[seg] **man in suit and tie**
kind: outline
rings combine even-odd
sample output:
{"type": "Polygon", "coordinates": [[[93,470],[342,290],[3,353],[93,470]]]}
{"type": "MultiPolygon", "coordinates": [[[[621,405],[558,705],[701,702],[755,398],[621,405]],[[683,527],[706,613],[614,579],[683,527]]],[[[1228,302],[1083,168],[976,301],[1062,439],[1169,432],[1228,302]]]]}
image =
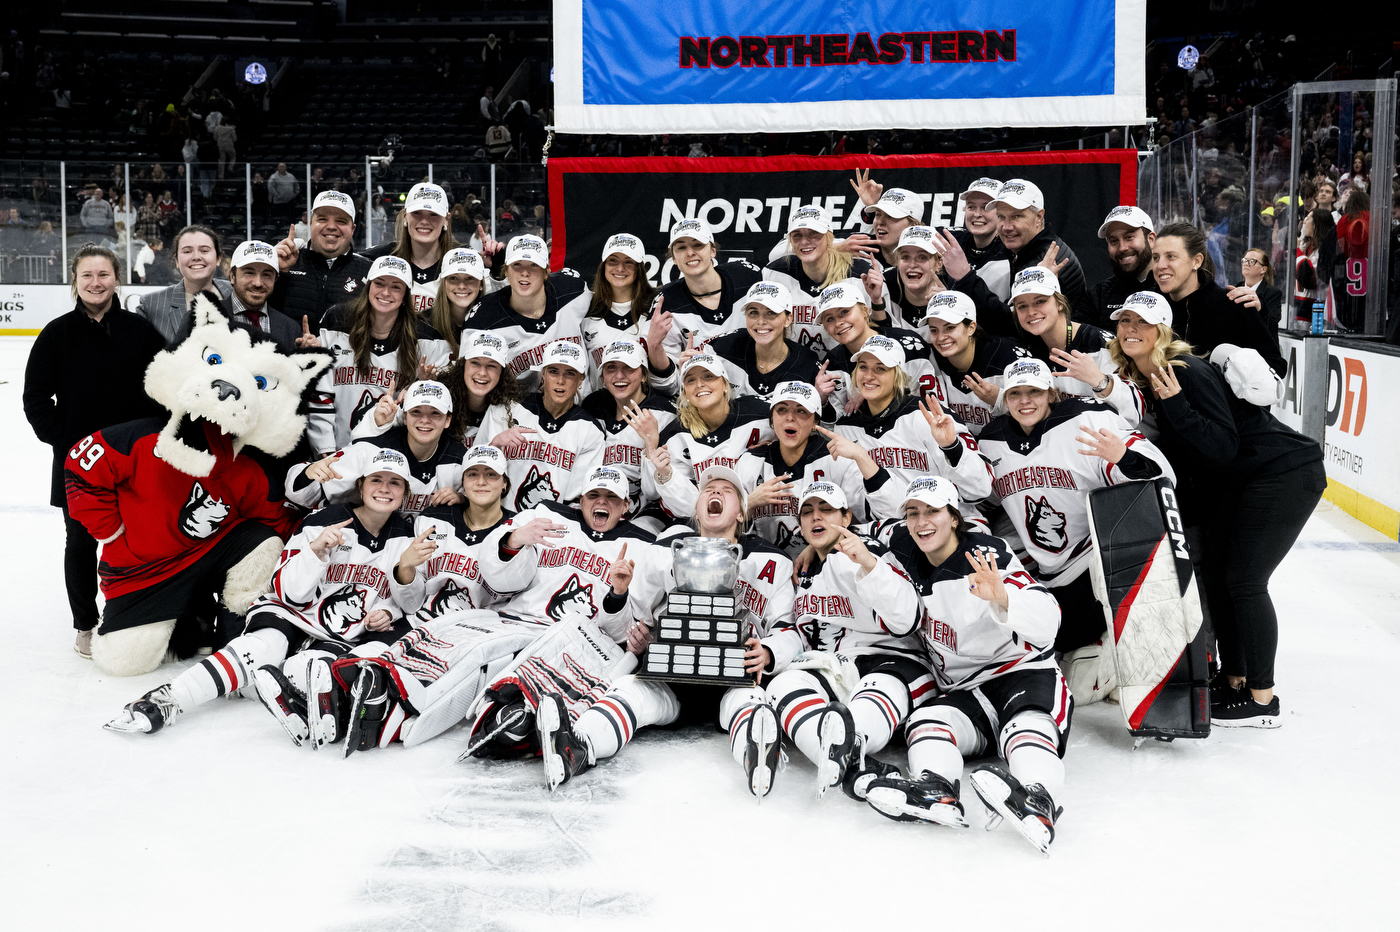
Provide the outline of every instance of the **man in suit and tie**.
{"type": "Polygon", "coordinates": [[[285,351],[290,352],[303,345],[320,345],[311,334],[305,319],[301,325],[267,304],[276,282],[279,262],[276,250],[271,244],[251,239],[240,244],[234,252],[232,259],[233,290],[225,305],[232,319],[269,334],[285,351]]]}
{"type": "Polygon", "coordinates": [[[226,302],[232,292],[231,283],[213,278],[218,269],[220,252],[220,237],[213,229],[202,225],[190,225],[181,230],[174,239],[177,269],[182,280],[166,288],[147,294],[141,300],[136,313],[148,320],[165,339],[169,348],[183,340],[189,331],[191,317],[189,306],[194,295],[207,290],[215,290],[226,302]]]}

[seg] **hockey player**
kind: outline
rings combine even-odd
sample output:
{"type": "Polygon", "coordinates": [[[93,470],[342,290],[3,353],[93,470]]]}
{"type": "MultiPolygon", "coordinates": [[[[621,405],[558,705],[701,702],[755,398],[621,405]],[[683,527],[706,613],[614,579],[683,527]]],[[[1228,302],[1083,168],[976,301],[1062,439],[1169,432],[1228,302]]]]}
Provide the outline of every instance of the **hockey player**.
{"type": "Polygon", "coordinates": [[[320,344],[338,357],[335,366],[320,377],[307,431],[314,451],[323,456],[350,444],[352,430],[374,409],[380,397],[396,384],[406,385],[418,378],[422,366],[434,370],[446,366],[451,350],[438,333],[418,318],[408,294],[413,282],[407,261],[394,256],[378,258],[370,268],[366,288],[348,303],[333,307],[321,322],[320,344]]]}
{"type": "Polygon", "coordinates": [[[286,473],[286,498],[310,510],[327,503],[340,504],[355,497],[355,481],[361,477],[380,449],[395,449],[404,455],[411,469],[402,509],[410,518],[431,505],[460,504],[461,466],[467,448],[445,433],[452,421],[452,396],[447,386],[435,380],[415,381],[396,402],[391,392],[384,395],[375,409],[389,404],[403,409],[403,423],[369,439],[360,439],[322,460],[297,465],[286,473]]]}
{"type": "Polygon", "coordinates": [[[1012,284],[1012,300],[1024,346],[1033,357],[1063,368],[1056,372],[1055,386],[1062,395],[1103,401],[1116,410],[1129,426],[1136,426],[1146,407],[1140,389],[1117,375],[1117,366],[1106,349],[1113,335],[1092,325],[1072,322],[1070,301],[1060,291],[1060,281],[1054,273],[1039,265],[1017,273],[1012,284]]]}
{"type": "Polygon", "coordinates": [[[849,501],[858,523],[897,517],[904,484],[895,481],[886,470],[875,463],[869,452],[848,439],[818,426],[817,420],[820,403],[816,388],[806,382],[781,382],[771,396],[770,423],[777,440],[741,454],[734,468],[744,485],[748,504],[747,519],[753,532],[793,557],[805,547],[798,521],[798,502],[790,489],[803,487],[822,479],[842,489],[843,501],[849,501]]]}
{"type": "Polygon", "coordinates": [[[974,303],[967,295],[954,290],[937,294],[930,303],[922,323],[927,329],[938,369],[934,395],[976,436],[995,415],[1002,376],[1007,365],[1030,354],[1014,340],[994,335],[981,329],[974,303]]]}
{"type": "Polygon", "coordinates": [[[509,286],[487,295],[467,320],[466,327],[475,330],[490,330],[505,340],[510,349],[507,367],[532,390],[537,383],[538,369],[546,347],[555,341],[568,340],[582,346],[581,321],[588,306],[589,297],[584,283],[572,269],[551,275],[549,271],[548,248],[543,239],[530,234],[522,234],[511,239],[505,251],[506,280],[509,286]]]}
{"type": "MultiPolygon", "coordinates": [[[[763,271],[764,279],[782,284],[793,298],[792,315],[797,343],[824,360],[830,348],[820,322],[820,297],[826,289],[839,282],[851,279],[859,286],[862,277],[873,271],[871,262],[835,248],[831,221],[822,205],[813,204],[801,207],[790,214],[787,236],[792,253],[775,258],[763,271]]],[[[862,301],[869,301],[863,285],[858,290],[862,301]]],[[[885,308],[881,305],[876,319],[885,319],[885,308]]],[[[871,283],[882,282],[878,275],[871,274],[871,283]]]]}
{"type": "Polygon", "coordinates": [[[993,749],[1008,765],[986,764],[975,769],[970,781],[989,812],[988,829],[1007,819],[1043,853],[1047,854],[1061,810],[1053,804],[1064,780],[1063,756],[1070,730],[1073,702],[1055,661],[1052,646],[1060,615],[1054,598],[1028,575],[1001,539],[971,530],[959,512],[957,492],[950,482],[936,477],[923,477],[910,484],[905,505],[905,524],[894,532],[889,549],[922,598],[922,620],[918,629],[931,658],[940,694],[910,715],[907,732],[910,779],[888,774],[868,783],[866,799],[872,808],[893,819],[966,827],[959,786],[964,758],[982,756],[993,749]]]}
{"type": "Polygon", "coordinates": [[[905,304],[902,284],[899,277],[897,248],[900,236],[906,228],[923,223],[924,204],[921,195],[904,188],[885,188],[870,178],[870,171],[857,169],[852,184],[864,206],[861,212],[863,232],[869,235],[878,254],[878,261],[884,265],[884,291],[902,311],[905,304]]]}
{"type": "Polygon", "coordinates": [[[799,577],[793,627],[776,632],[761,648],[769,655],[765,670],[777,672],[766,686],[766,703],[755,706],[749,716],[735,716],[730,748],[750,779],[749,789],[757,796],[767,795],[773,776],[780,729],[817,767],[817,797],[840,783],[852,798],[864,798],[865,785],[874,777],[889,774],[895,769],[865,757],[883,749],[911,710],[933,694],[933,680],[916,630],[923,612],[918,595],[884,546],[849,531],[854,516],[842,487],[825,479],[804,486],[799,504],[802,537],[807,541],[811,558],[799,577]]]}
{"type": "MultiPolygon", "coordinates": [[[[543,696],[538,712],[537,723],[547,782],[551,790],[596,763],[619,752],[643,726],[669,724],[677,720],[684,704],[692,717],[713,720],[716,702],[720,728],[729,731],[735,718],[764,700],[759,687],[733,687],[722,692],[710,686],[678,687],[629,675],[620,678],[571,725],[565,704],[560,696],[543,696]]],[[[726,466],[713,466],[702,472],[693,513],[699,535],[726,539],[740,544],[742,553],[738,571],[737,595],[743,608],[743,622],[753,633],[747,645],[745,672],[760,674],[770,655],[762,650],[761,641],[792,625],[793,590],[791,560],[756,537],[743,535],[744,495],[738,476],[726,466]]],[[[662,571],[663,584],[653,591],[627,591],[627,610],[638,623],[650,617],[666,591],[674,587],[674,576],[662,571]]],[[[629,649],[641,654],[650,639],[643,630],[629,629],[629,649]]],[[[662,544],[677,538],[663,535],[662,544]]]]}
{"type": "Polygon", "coordinates": [[[850,413],[860,391],[851,384],[855,358],[870,337],[883,335],[900,346],[904,361],[902,368],[914,383],[920,396],[932,392],[937,370],[931,359],[931,349],[919,334],[909,330],[876,324],[871,317],[871,312],[863,286],[854,280],[845,280],[826,288],[821,294],[818,305],[818,321],[834,344],[825,362],[829,372],[839,373],[842,380],[831,396],[831,402],[838,414],[850,413]]]}
{"type": "Polygon", "coordinates": [[[422,182],[411,187],[404,204],[402,220],[396,224],[397,234],[395,239],[364,250],[361,254],[372,261],[387,256],[397,256],[410,264],[412,275],[411,289],[414,311],[424,320],[429,319],[437,295],[441,268],[446,254],[456,246],[448,220],[449,206],[448,197],[442,186],[429,182],[422,182]]]}
{"type": "MultiPolygon", "coordinates": [[[[968,501],[980,501],[991,493],[992,468],[970,432],[944,407],[934,402],[932,408],[910,393],[910,382],[901,346],[884,335],[868,338],[854,359],[853,382],[861,400],[854,412],[840,419],[833,430],[865,450],[900,483],[905,484],[922,475],[941,475],[954,482],[968,501]]],[[[968,519],[986,526],[981,513],[969,506],[968,519]]]]}
{"type": "MultiPolygon", "coordinates": [[[[155,733],[199,705],[251,685],[253,674],[266,665],[277,665],[308,638],[329,642],[346,651],[369,641],[381,645],[403,635],[410,627],[405,618],[420,607],[423,589],[415,568],[437,548],[424,534],[414,537],[410,520],[399,512],[410,472],[406,458],[395,450],[381,450],[356,486],[363,503],[357,506],[335,505],[309,515],[284,548],[271,581],[271,591],[255,600],[249,610],[244,633],[176,678],[131,703],[105,728],[126,733],[155,733]]],[[[328,652],[309,670],[302,688],[314,696],[332,695],[328,652]]],[[[328,723],[313,715],[313,727],[332,726],[339,718],[333,714],[328,723]]],[[[285,704],[295,706],[295,696],[283,695],[285,704]]],[[[323,735],[320,743],[340,737],[336,734],[323,735]]]]}
{"type": "Polygon", "coordinates": [[[610,236],[603,248],[601,262],[593,280],[587,312],[581,323],[583,345],[588,355],[589,375],[588,384],[590,393],[601,387],[601,358],[606,348],[620,341],[634,341],[653,351],[653,364],[663,370],[671,367],[659,342],[652,350],[646,338],[650,322],[650,311],[657,291],[648,282],[645,250],[640,239],[632,234],[618,233],[610,236]]]}
{"type": "MultiPolygon", "coordinates": [[[[925,309],[933,296],[947,290],[941,278],[943,265],[942,256],[935,244],[936,232],[933,228],[919,225],[905,227],[896,244],[894,270],[899,281],[901,298],[900,307],[903,326],[915,325],[925,314],[925,309]]],[[[881,282],[871,293],[872,306],[881,302],[881,282]]]]}
{"type": "Polygon", "coordinates": [[[469,248],[453,248],[442,257],[439,277],[436,283],[436,293],[427,316],[433,327],[448,344],[453,360],[460,356],[466,321],[485,296],[491,283],[496,281],[489,276],[487,266],[481,255],[469,248]]]}
{"type": "Polygon", "coordinates": [[[792,328],[792,299],[785,286],[772,280],[753,283],[743,300],[744,329],[717,337],[708,344],[708,351],[726,361],[727,378],[737,395],[753,395],[766,403],[778,384],[787,381],[799,381],[815,384],[824,402],[839,381],[835,374],[828,375],[815,353],[787,337],[792,328]]]}
{"type": "Polygon", "coordinates": [[[460,489],[460,501],[426,508],[417,518],[414,533],[422,533],[425,528],[433,529],[428,539],[436,542],[439,548],[434,557],[422,565],[420,572],[425,585],[423,606],[416,618],[420,622],[455,611],[490,606],[500,598],[481,578],[477,549],[490,533],[515,515],[503,506],[510,487],[507,459],[500,450],[491,446],[477,446],[468,451],[464,458],[460,489]]]}
{"type": "Polygon", "coordinates": [[[1087,570],[1093,547],[1088,525],[1086,493],[1096,488],[1163,475],[1176,479],[1162,452],[1105,404],[1061,396],[1054,388],[1050,367],[1037,358],[1014,362],[1004,373],[1003,394],[1008,412],[991,421],[978,440],[994,467],[993,492],[1036,565],[1036,577],[1058,600],[1063,615],[1054,647],[1064,653],[1093,644],[1105,631],[1105,613],[1094,595],[1087,570]]]}
{"type": "Polygon", "coordinates": [[[647,444],[647,461],[643,464],[642,491],[645,497],[658,497],[667,515],[684,517],[694,513],[698,477],[713,464],[731,467],[745,450],[774,437],[768,421],[768,406],[752,397],[736,397],[727,379],[725,363],[713,354],[706,352],[693,355],[681,369],[682,395],[676,409],[676,420],[662,430],[649,410],[635,409],[628,420],[647,444]]]}
{"type": "MultiPolygon", "coordinates": [[[[657,504],[657,495],[643,495],[642,482],[643,463],[647,454],[647,443],[628,420],[644,409],[652,415],[649,421],[659,433],[675,419],[673,403],[668,397],[651,389],[646,350],[639,342],[632,340],[617,340],[603,349],[600,358],[600,387],[584,400],[582,407],[602,428],[605,437],[600,465],[618,469],[627,477],[629,486],[629,516],[634,519],[657,504]]],[[[663,514],[647,517],[650,529],[661,531],[663,514]]]]}
{"type": "Polygon", "coordinates": [[[575,503],[582,492],[581,483],[602,458],[604,439],[603,429],[575,400],[587,374],[583,348],[576,342],[560,339],[548,345],[541,355],[539,390],[528,395],[520,404],[509,407],[494,405],[485,416],[477,439],[503,450],[510,464],[508,469],[513,491],[511,507],[522,513],[543,502],[575,503]]]}
{"type": "Polygon", "coordinates": [[[997,234],[997,215],[991,203],[1000,189],[1001,181],[982,176],[974,181],[958,196],[962,206],[963,227],[944,232],[956,240],[968,263],[969,271],[960,276],[949,275],[951,288],[972,295],[981,287],[966,277],[974,273],[989,293],[1003,303],[1008,301],[1011,275],[1009,257],[997,234]]]}

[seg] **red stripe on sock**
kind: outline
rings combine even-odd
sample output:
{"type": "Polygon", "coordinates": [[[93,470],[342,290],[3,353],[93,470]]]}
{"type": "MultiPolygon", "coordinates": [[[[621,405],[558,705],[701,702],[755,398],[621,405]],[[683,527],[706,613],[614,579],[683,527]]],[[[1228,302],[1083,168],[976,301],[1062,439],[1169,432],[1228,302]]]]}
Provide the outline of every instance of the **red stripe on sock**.
{"type": "Polygon", "coordinates": [[[797,704],[792,708],[788,712],[783,723],[784,731],[791,735],[791,727],[793,720],[797,717],[799,713],[815,705],[823,705],[827,703],[826,698],[817,696],[809,698],[797,704]]]}
{"type": "Polygon", "coordinates": [[[598,706],[604,707],[605,711],[610,712],[620,723],[623,736],[623,743],[629,742],[632,735],[632,731],[628,721],[628,718],[624,711],[617,703],[610,699],[604,698],[597,703],[598,706]]]}
{"type": "Polygon", "coordinates": [[[242,687],[234,665],[230,661],[222,649],[212,656],[225,671],[227,677],[230,684],[227,691],[230,692],[242,687]]]}

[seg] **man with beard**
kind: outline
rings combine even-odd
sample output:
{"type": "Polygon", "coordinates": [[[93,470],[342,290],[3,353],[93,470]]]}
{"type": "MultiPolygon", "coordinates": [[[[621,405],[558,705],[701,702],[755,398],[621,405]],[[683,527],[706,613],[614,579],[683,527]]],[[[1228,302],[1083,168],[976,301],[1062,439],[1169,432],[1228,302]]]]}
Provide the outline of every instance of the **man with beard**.
{"type": "Polygon", "coordinates": [[[340,191],[326,190],[317,195],[313,203],[309,240],[303,247],[297,243],[294,229],[289,229],[289,236],[275,246],[279,261],[279,277],[270,299],[273,304],[312,333],[319,333],[321,319],[328,308],[357,294],[363,286],[372,261],[353,252],[353,239],[355,231],[355,204],[349,196],[340,191]]]}
{"type": "Polygon", "coordinates": [[[269,305],[268,300],[276,284],[278,258],[274,247],[264,242],[251,240],[240,244],[232,256],[232,292],[227,301],[232,319],[269,334],[285,352],[292,353],[303,341],[302,328],[285,315],[269,305]]]}
{"type": "Polygon", "coordinates": [[[1117,206],[1107,215],[1098,232],[1099,238],[1105,241],[1113,270],[1110,276],[1092,287],[1089,292],[1089,301],[1093,314],[1092,323],[1111,332],[1116,332],[1116,324],[1110,319],[1113,312],[1119,309],[1130,295],[1140,291],[1158,291],[1155,280],[1151,274],[1152,248],[1156,238],[1151,218],[1141,209],[1134,205],[1117,206]]]}

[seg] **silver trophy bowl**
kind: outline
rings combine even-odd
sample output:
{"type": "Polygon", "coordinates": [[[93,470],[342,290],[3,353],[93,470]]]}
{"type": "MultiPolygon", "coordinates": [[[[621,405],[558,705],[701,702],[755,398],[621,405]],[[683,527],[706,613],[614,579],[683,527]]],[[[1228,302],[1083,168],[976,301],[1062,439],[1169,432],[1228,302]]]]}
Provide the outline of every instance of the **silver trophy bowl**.
{"type": "Polygon", "coordinates": [[[672,542],[674,565],[674,577],[680,590],[698,593],[732,593],[738,581],[739,564],[742,552],[739,545],[723,538],[687,537],[672,542]]]}

